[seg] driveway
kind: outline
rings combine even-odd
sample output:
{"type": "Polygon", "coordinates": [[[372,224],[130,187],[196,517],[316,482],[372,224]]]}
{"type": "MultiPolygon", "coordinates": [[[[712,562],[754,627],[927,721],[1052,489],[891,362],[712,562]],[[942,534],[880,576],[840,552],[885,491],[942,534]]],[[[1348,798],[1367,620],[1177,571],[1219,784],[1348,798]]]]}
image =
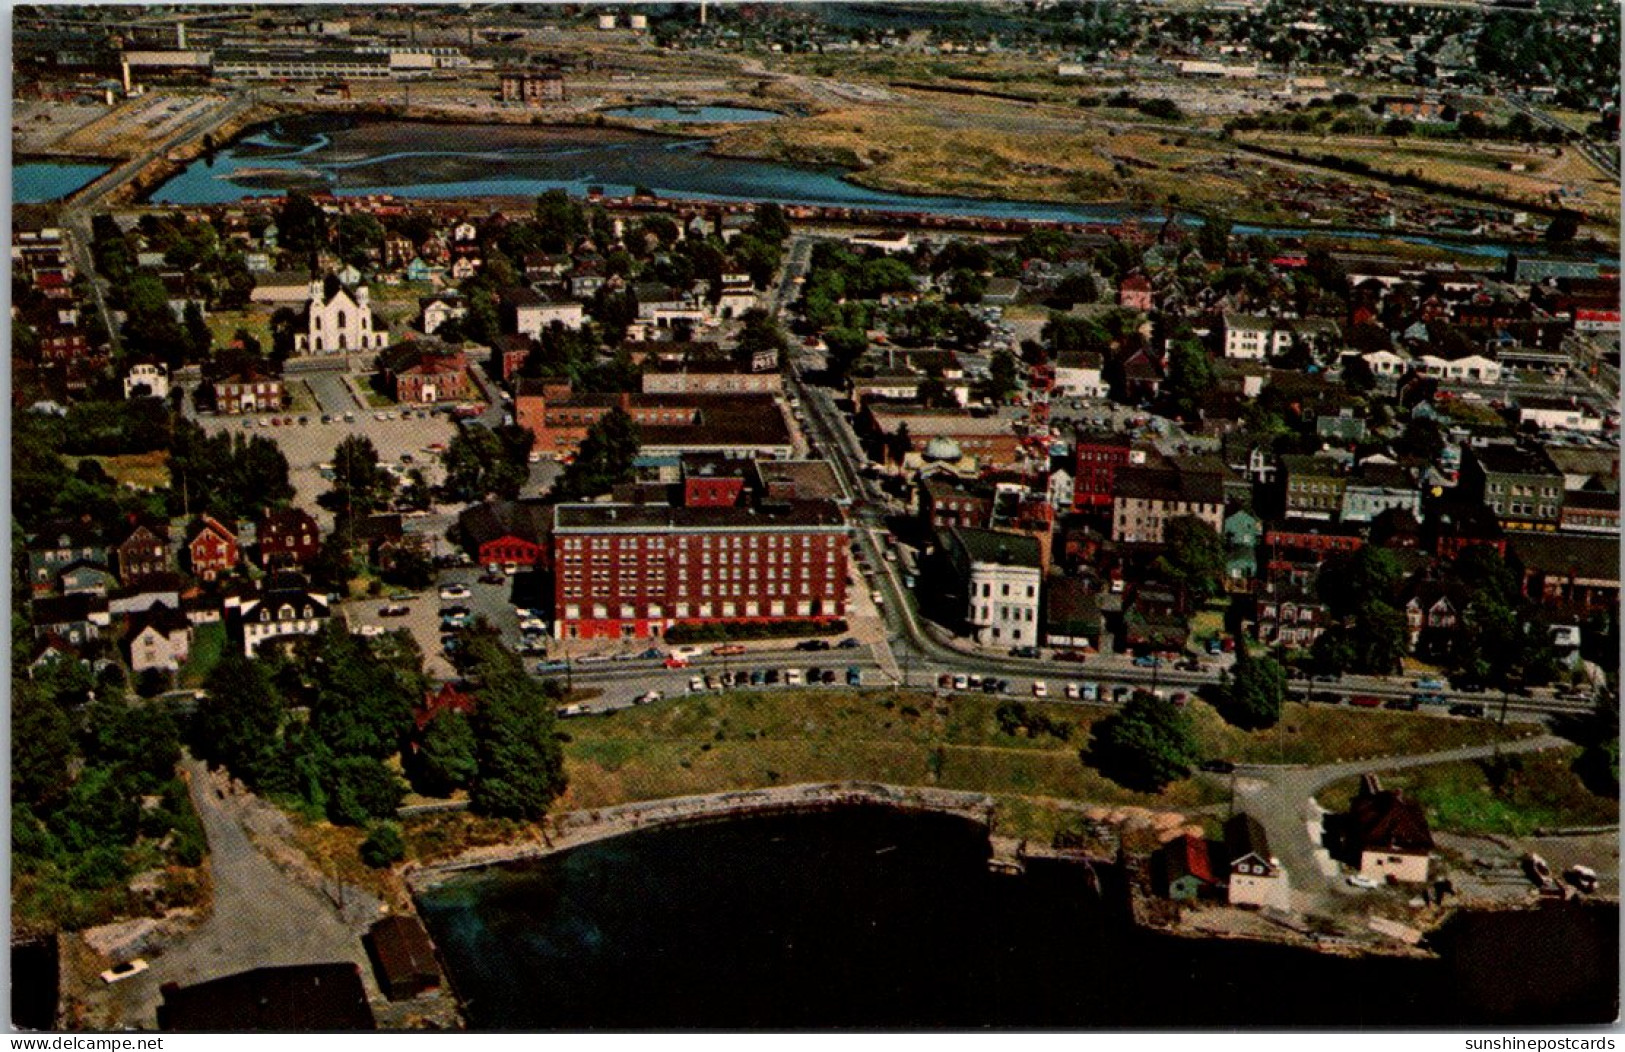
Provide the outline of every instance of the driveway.
{"type": "Polygon", "coordinates": [[[366,922],[378,915],[377,905],[349,888],[347,911],[357,923],[342,922],[331,902],[289,877],[256,848],[234,812],[234,796],[217,797],[217,787],[225,782],[210,774],[202,762],[189,757],[182,763],[191,784],[191,796],[207,835],[214,894],[212,911],[204,923],[153,957],[148,971],[108,989],[117,1002],[118,1017],[128,1026],[155,1027],[161,985],[171,982],[189,985],[259,967],[343,961],[354,961],[360,968],[370,1000],[380,996],[359,935],[366,922]]]}
{"type": "Polygon", "coordinates": [[[1306,910],[1337,908],[1338,898],[1362,894],[1343,883],[1341,872],[1317,841],[1321,814],[1312,796],[1327,785],[1367,773],[1485,758],[1500,753],[1540,751],[1570,744],[1564,739],[1549,734],[1501,744],[1474,746],[1417,755],[1375,759],[1301,768],[1242,765],[1234,781],[1238,809],[1254,816],[1264,827],[1271,849],[1288,871],[1296,905],[1306,910]]]}

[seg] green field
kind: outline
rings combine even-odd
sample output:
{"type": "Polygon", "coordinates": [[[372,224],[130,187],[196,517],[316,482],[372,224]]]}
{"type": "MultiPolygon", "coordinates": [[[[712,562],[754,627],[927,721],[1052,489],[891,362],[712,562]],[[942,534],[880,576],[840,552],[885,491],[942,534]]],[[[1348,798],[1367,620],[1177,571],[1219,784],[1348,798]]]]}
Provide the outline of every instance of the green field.
{"type": "MultiPolygon", "coordinates": [[[[570,787],[560,809],[592,808],[630,801],[795,783],[857,779],[975,791],[1032,804],[1038,813],[1054,811],[1047,802],[1068,801],[1186,810],[1217,802],[1223,791],[1202,778],[1177,781],[1157,796],[1126,790],[1083,763],[1078,756],[1105,709],[1049,706],[1044,711],[1072,728],[1068,739],[1004,733],[994,715],[1002,699],[967,696],[944,699],[904,692],[803,691],[792,693],[740,693],[685,696],[649,706],[561,723],[570,787]]],[[[1497,729],[1488,723],[1387,712],[1357,712],[1292,704],[1276,729],[1248,733],[1229,726],[1206,704],[1192,701],[1192,715],[1205,756],[1255,762],[1310,763],[1441,749],[1493,741],[1497,729]]],[[[1054,815],[1033,814],[1034,831],[1054,821],[1054,815]]]]}
{"type": "Polygon", "coordinates": [[[227,641],[226,627],[222,622],[199,624],[194,632],[189,659],[180,669],[177,678],[177,685],[183,688],[195,688],[201,685],[223,654],[227,641]]]}
{"type": "MultiPolygon", "coordinates": [[[[1401,790],[1423,804],[1433,828],[1458,833],[1482,833],[1521,836],[1540,830],[1618,824],[1618,799],[1592,792],[1573,771],[1581,751],[1578,747],[1507,756],[1499,768],[1493,760],[1450,763],[1381,774],[1382,787],[1401,790]]],[[[1356,779],[1333,784],[1317,796],[1322,805],[1333,811],[1345,810],[1358,788],[1356,779]]]]}

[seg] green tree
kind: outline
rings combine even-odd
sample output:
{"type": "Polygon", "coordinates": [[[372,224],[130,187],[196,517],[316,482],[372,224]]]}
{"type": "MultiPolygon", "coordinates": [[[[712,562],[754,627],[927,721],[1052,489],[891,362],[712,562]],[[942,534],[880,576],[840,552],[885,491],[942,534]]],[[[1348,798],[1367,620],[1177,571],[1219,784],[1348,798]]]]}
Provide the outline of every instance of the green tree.
{"type": "Polygon", "coordinates": [[[393,495],[396,483],[394,477],[381,467],[376,449],[367,437],[353,434],[340,441],[333,456],[334,476],[331,489],[319,498],[323,506],[351,520],[375,513],[386,506],[393,495]]]}
{"type": "Polygon", "coordinates": [[[756,205],[751,231],[757,236],[775,244],[782,243],[791,234],[791,226],[781,205],[773,202],[764,202],[756,205]]]}
{"type": "Polygon", "coordinates": [[[295,189],[288,192],[276,216],[279,247],[298,254],[310,254],[325,246],[328,238],[329,218],[324,210],[316,204],[308,193],[295,189]]]}
{"type": "Polygon", "coordinates": [[[1167,521],[1164,530],[1165,551],[1157,561],[1157,570],[1173,584],[1183,587],[1197,600],[1206,600],[1219,591],[1225,566],[1225,546],[1221,537],[1208,523],[1194,516],[1178,516],[1167,521]]]}
{"type": "Polygon", "coordinates": [[[1339,557],[1327,563],[1317,579],[1317,593],[1334,617],[1341,619],[1352,616],[1371,601],[1391,601],[1401,579],[1402,571],[1393,553],[1387,549],[1367,546],[1352,554],[1339,557]]]}
{"type": "Polygon", "coordinates": [[[273,770],[279,756],[278,735],[286,719],[286,706],[281,696],[272,686],[264,665],[229,647],[205,682],[205,697],[199,704],[192,723],[192,746],[194,753],[213,764],[225,766],[245,782],[255,786],[273,770]]]}
{"type": "Polygon", "coordinates": [[[824,334],[824,340],[827,350],[828,371],[831,377],[839,381],[850,375],[851,370],[868,348],[868,341],[864,332],[857,329],[838,327],[827,330],[824,334]]]}
{"type": "Polygon", "coordinates": [[[990,361],[988,377],[983,386],[983,395],[997,402],[1003,402],[1015,394],[1019,388],[1019,364],[1014,354],[1005,350],[994,352],[990,361]]]}
{"type": "Polygon", "coordinates": [[[412,709],[421,696],[423,684],[418,654],[410,650],[384,649],[395,645],[382,642],[377,647],[365,638],[351,633],[340,623],[329,623],[316,635],[301,641],[301,651],[314,688],[310,703],[310,727],[337,757],[363,755],[381,759],[394,753],[410,726],[412,709]],[[399,675],[387,656],[400,666],[399,675]]]}
{"type": "Polygon", "coordinates": [[[420,746],[409,769],[416,790],[428,796],[446,796],[457,789],[468,788],[478,773],[478,743],[470,720],[462,712],[446,711],[436,715],[425,728],[420,746]]]}
{"type": "Polygon", "coordinates": [[[350,212],[340,218],[335,229],[335,247],[341,259],[358,268],[367,265],[374,254],[382,249],[385,233],[382,226],[374,216],[363,212],[350,212]]]}
{"type": "Polygon", "coordinates": [[[1197,244],[1198,250],[1204,259],[1213,263],[1224,263],[1228,256],[1231,225],[1229,221],[1221,216],[1209,216],[1197,232],[1197,244]]]}
{"type": "Polygon", "coordinates": [[[1279,721],[1286,692],[1286,671],[1275,661],[1267,656],[1255,657],[1249,654],[1243,640],[1239,645],[1236,662],[1231,672],[1230,680],[1223,692],[1225,717],[1237,726],[1250,730],[1272,727],[1279,721]]]}
{"type": "Polygon", "coordinates": [[[1363,604],[1356,613],[1351,624],[1349,636],[1356,656],[1356,670],[1375,675],[1393,675],[1401,669],[1404,656],[1408,653],[1408,626],[1404,613],[1384,601],[1374,600],[1363,604]]]}
{"type": "Polygon", "coordinates": [[[405,843],[399,824],[392,822],[381,822],[371,827],[367,839],[363,841],[358,850],[361,859],[368,867],[382,869],[400,861],[405,857],[405,843]]]}
{"type": "Polygon", "coordinates": [[[579,204],[572,200],[564,190],[548,190],[539,196],[535,210],[537,234],[544,252],[559,253],[571,249],[588,231],[586,216],[579,204]]]}
{"type": "Polygon", "coordinates": [[[329,781],[326,811],[330,820],[337,824],[364,825],[370,820],[392,817],[406,789],[394,771],[381,760],[371,756],[342,756],[333,761],[328,772],[329,781]]]}
{"type": "Polygon", "coordinates": [[[606,493],[619,483],[629,480],[639,447],[638,430],[630,415],[617,406],[594,424],[582,441],[575,459],[560,476],[553,486],[553,497],[559,501],[578,500],[606,493]]]}
{"type": "Polygon", "coordinates": [[[522,457],[517,463],[509,457],[502,441],[496,433],[484,427],[473,426],[461,429],[454,435],[442,456],[446,469],[445,490],[452,499],[464,502],[481,501],[493,493],[505,499],[514,499],[528,479],[528,463],[522,457]]]}
{"type": "Polygon", "coordinates": [[[949,303],[958,304],[976,304],[980,302],[987,289],[988,282],[985,276],[968,268],[960,268],[953,271],[950,275],[946,298],[949,303]]]}
{"type": "Polygon", "coordinates": [[[1142,691],[1137,693],[1122,709],[1095,725],[1091,742],[1082,755],[1083,759],[1123,786],[1140,791],[1157,793],[1172,781],[1187,777],[1200,756],[1190,715],[1167,700],[1142,691]]]}
{"type": "Polygon", "coordinates": [[[526,674],[518,660],[493,637],[477,637],[470,642],[470,656],[482,689],[472,724],[478,745],[477,772],[470,793],[471,808],[478,814],[533,820],[540,818],[565,786],[562,753],[553,732],[554,709],[543,685],[526,674]]]}
{"type": "Polygon", "coordinates": [[[1310,651],[1313,666],[1317,674],[1339,677],[1356,665],[1357,655],[1345,629],[1340,624],[1327,627],[1315,640],[1310,651]]]}
{"type": "Polygon", "coordinates": [[[53,696],[29,680],[13,679],[11,736],[12,746],[12,799],[37,807],[49,807],[66,788],[66,774],[75,751],[70,720],[53,696]]]}
{"type": "Polygon", "coordinates": [[[1545,240],[1556,243],[1572,241],[1577,236],[1583,216],[1577,211],[1570,209],[1560,209],[1553,217],[1544,234],[1545,240]]]}
{"type": "Polygon", "coordinates": [[[1168,373],[1164,391],[1175,414],[1184,419],[1190,420],[1196,418],[1201,400],[1213,390],[1216,382],[1216,375],[1210,356],[1195,340],[1180,340],[1170,343],[1168,362],[1168,373]]]}

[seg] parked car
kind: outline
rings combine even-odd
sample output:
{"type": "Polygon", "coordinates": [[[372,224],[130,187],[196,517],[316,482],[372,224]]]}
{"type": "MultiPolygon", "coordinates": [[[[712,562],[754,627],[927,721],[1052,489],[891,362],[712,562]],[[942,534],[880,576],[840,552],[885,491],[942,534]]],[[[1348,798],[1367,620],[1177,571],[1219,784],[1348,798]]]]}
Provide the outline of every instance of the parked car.
{"type": "Polygon", "coordinates": [[[101,980],[107,984],[113,984],[148,970],[149,966],[148,962],[142,958],[135,958],[129,961],[116,965],[100,973],[101,980]]]}
{"type": "Polygon", "coordinates": [[[1032,694],[1035,698],[1048,698],[1048,689],[1046,681],[1039,681],[1034,681],[1031,688],[1032,694]]]}
{"type": "Polygon", "coordinates": [[[1352,874],[1346,878],[1346,882],[1349,886],[1369,890],[1380,887],[1379,883],[1372,879],[1359,874],[1352,874]]]}
{"type": "Polygon", "coordinates": [[[750,671],[749,679],[750,684],[754,686],[763,685],[765,681],[765,674],[764,670],[758,669],[750,671]]]}
{"type": "Polygon", "coordinates": [[[1011,649],[1010,654],[1012,657],[1034,659],[1039,658],[1041,655],[1039,648],[1031,646],[1019,646],[1011,649]]]}
{"type": "Polygon", "coordinates": [[[801,686],[803,681],[801,670],[793,668],[784,671],[784,681],[787,686],[801,686]]]}
{"type": "Polygon", "coordinates": [[[1086,652],[1078,650],[1059,650],[1053,652],[1051,656],[1052,660],[1077,663],[1081,663],[1087,661],[1087,656],[1086,652]]]}
{"type": "Polygon", "coordinates": [[[405,616],[410,613],[410,607],[404,604],[390,604],[380,608],[380,617],[396,617],[405,616]]]}
{"type": "Polygon", "coordinates": [[[1068,681],[1063,688],[1064,697],[1069,700],[1078,700],[1080,696],[1080,692],[1079,685],[1068,681]]]}
{"type": "Polygon", "coordinates": [[[569,667],[568,662],[561,660],[552,660],[539,663],[535,668],[536,673],[543,675],[567,671],[569,667]]]}
{"type": "Polygon", "coordinates": [[[1415,686],[1418,691],[1429,693],[1436,693],[1445,690],[1445,684],[1440,680],[1436,678],[1421,678],[1416,681],[1415,686]]]}
{"type": "Polygon", "coordinates": [[[659,647],[651,647],[636,655],[636,659],[641,660],[659,660],[665,657],[665,653],[659,647]]]}
{"type": "Polygon", "coordinates": [[[781,675],[778,669],[766,669],[764,676],[764,681],[766,685],[777,685],[780,681],[781,675]]]}
{"type": "Polygon", "coordinates": [[[374,638],[384,635],[384,630],[381,626],[373,625],[361,625],[357,633],[366,638],[374,638]]]}
{"type": "Polygon", "coordinates": [[[861,646],[860,642],[854,637],[845,637],[836,644],[836,649],[855,649],[861,646]]]}
{"type": "Polygon", "coordinates": [[[937,685],[939,689],[952,689],[954,685],[954,676],[948,673],[944,673],[938,676],[937,685]]]}
{"type": "Polygon", "coordinates": [[[680,669],[688,667],[689,663],[685,658],[673,654],[665,659],[664,666],[669,669],[680,669]]]}
{"type": "Polygon", "coordinates": [[[952,686],[956,690],[965,690],[969,688],[969,677],[963,674],[953,676],[952,686]]]}
{"type": "Polygon", "coordinates": [[[439,598],[444,599],[466,599],[471,597],[472,593],[467,586],[459,584],[442,585],[439,590],[439,598]]]}
{"type": "Polygon", "coordinates": [[[1085,701],[1093,701],[1097,700],[1099,687],[1091,682],[1085,682],[1079,685],[1079,699],[1085,701]]]}
{"type": "Polygon", "coordinates": [[[835,683],[836,679],[836,673],[834,669],[826,668],[820,671],[819,675],[819,679],[822,684],[831,685],[835,683]]]}
{"type": "Polygon", "coordinates": [[[704,679],[700,676],[691,676],[688,682],[688,691],[691,693],[702,692],[705,688],[704,679]]]}
{"type": "Polygon", "coordinates": [[[1210,759],[1200,764],[1200,770],[1208,772],[1226,774],[1234,772],[1236,768],[1235,763],[1226,759],[1210,759]]]}
{"type": "Polygon", "coordinates": [[[1408,698],[1396,698],[1390,699],[1385,703],[1384,707],[1391,710],[1402,711],[1408,711],[1415,712],[1419,707],[1419,701],[1414,697],[1408,698]]]}
{"type": "Polygon", "coordinates": [[[747,648],[742,645],[736,644],[727,644],[712,648],[710,652],[712,656],[732,656],[746,653],[747,648]]]}
{"type": "Polygon", "coordinates": [[[1450,715],[1474,718],[1483,718],[1485,714],[1485,706],[1477,703],[1460,703],[1450,707],[1448,711],[1450,715]]]}
{"type": "Polygon", "coordinates": [[[499,585],[504,584],[506,580],[505,575],[498,571],[493,571],[482,574],[478,579],[479,583],[490,585],[499,585]]]}
{"type": "Polygon", "coordinates": [[[795,649],[799,651],[810,652],[816,652],[831,650],[831,645],[827,640],[819,639],[804,640],[797,644],[795,649]]]}
{"type": "Polygon", "coordinates": [[[1350,698],[1350,705],[1365,708],[1375,708],[1382,706],[1382,699],[1373,696],[1365,695],[1355,695],[1350,698]]]}
{"type": "Polygon", "coordinates": [[[851,666],[846,671],[846,682],[848,686],[862,686],[862,672],[860,668],[856,666],[851,666]]]}
{"type": "Polygon", "coordinates": [[[1133,663],[1135,667],[1154,668],[1159,665],[1159,659],[1151,655],[1142,655],[1134,658],[1133,663]]]}

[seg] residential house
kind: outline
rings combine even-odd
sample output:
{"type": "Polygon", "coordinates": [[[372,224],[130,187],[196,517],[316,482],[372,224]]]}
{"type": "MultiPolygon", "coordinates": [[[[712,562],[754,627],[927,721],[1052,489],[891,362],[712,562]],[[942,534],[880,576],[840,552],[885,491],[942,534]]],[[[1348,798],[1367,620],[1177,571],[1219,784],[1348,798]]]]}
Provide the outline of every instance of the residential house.
{"type": "Polygon", "coordinates": [[[1408,643],[1412,651],[1422,657],[1440,657],[1447,653],[1453,641],[1462,608],[1463,598],[1459,590],[1437,580],[1419,577],[1412,580],[1408,586],[1403,609],[1407,624],[1408,643]]]}
{"type": "Polygon", "coordinates": [[[84,593],[103,596],[118,586],[116,579],[105,567],[90,562],[76,562],[63,569],[58,579],[58,583],[61,594],[68,595],[84,593]]]}
{"type": "Polygon", "coordinates": [[[1213,895],[1223,883],[1214,870],[1208,841],[1202,835],[1186,834],[1166,842],[1158,852],[1160,882],[1167,897],[1175,901],[1190,901],[1213,895]]]}
{"type": "Polygon", "coordinates": [[[261,567],[268,570],[306,565],[319,554],[322,538],[319,526],[309,513],[299,508],[267,509],[261,518],[256,529],[258,561],[261,567]]]}
{"type": "Polygon", "coordinates": [[[1620,599],[1619,541],[1612,536],[1523,534],[1514,535],[1508,546],[1508,560],[1520,574],[1524,595],[1541,606],[1548,613],[1561,613],[1567,616],[1583,616],[1588,613],[1617,610],[1620,599]]]}
{"type": "Polygon", "coordinates": [[[308,300],[311,286],[310,274],[304,272],[267,272],[256,275],[255,285],[250,294],[250,301],[274,307],[302,304],[308,300]]]}
{"type": "Polygon", "coordinates": [[[1376,774],[1367,774],[1362,777],[1361,789],[1352,802],[1348,816],[1348,834],[1351,852],[1359,858],[1361,876],[1387,883],[1426,884],[1430,859],[1434,843],[1424,810],[1417,802],[1405,798],[1400,790],[1382,790],[1376,774]]]}
{"type": "Polygon", "coordinates": [[[99,527],[87,515],[77,519],[60,519],[47,523],[29,539],[28,553],[29,577],[34,592],[49,592],[55,588],[60,574],[70,566],[83,562],[105,567],[110,565],[110,550],[99,527]]]}
{"type": "Polygon", "coordinates": [[[580,329],[584,322],[583,304],[578,300],[553,299],[528,287],[516,286],[501,290],[500,297],[505,314],[504,318],[506,330],[536,339],[545,331],[555,325],[570,329],[580,329]]]}
{"type": "Polygon", "coordinates": [[[1293,333],[1284,323],[1272,318],[1227,313],[1223,320],[1224,357],[1231,358],[1260,360],[1279,356],[1291,347],[1293,333]]]}
{"type": "Polygon", "coordinates": [[[260,647],[304,635],[315,635],[330,618],[329,600],[326,595],[313,591],[304,577],[296,573],[280,572],[267,577],[257,593],[242,600],[230,610],[230,626],[241,641],[245,655],[254,657],[260,647]]]}
{"type": "Polygon", "coordinates": [[[144,516],[134,518],[115,536],[121,538],[115,545],[117,567],[120,579],[126,585],[134,584],[147,577],[168,572],[171,568],[169,545],[170,537],[167,524],[144,516]]]}
{"type": "Polygon", "coordinates": [[[75,647],[101,637],[103,630],[111,625],[108,598],[85,593],[64,596],[48,596],[35,599],[31,607],[31,618],[36,639],[54,635],[75,647]]]}
{"type": "Polygon", "coordinates": [[[1263,535],[1263,522],[1249,510],[1239,509],[1225,517],[1221,531],[1226,546],[1225,589],[1231,592],[1247,592],[1258,572],[1257,551],[1263,535]]]}
{"type": "Polygon", "coordinates": [[[191,573],[200,580],[213,581],[234,569],[239,561],[240,551],[238,539],[233,530],[212,516],[204,514],[193,524],[186,545],[191,573]]]}
{"type": "Polygon", "coordinates": [[[1520,399],[1518,407],[1518,421],[1520,426],[1548,432],[1561,430],[1578,432],[1595,433],[1602,431],[1604,421],[1602,415],[1591,406],[1575,398],[1564,399],[1531,397],[1520,399]]]}
{"type": "Polygon", "coordinates": [[[1340,517],[1343,522],[1370,523],[1384,512],[1394,509],[1403,510],[1418,520],[1421,515],[1421,493],[1411,472],[1397,465],[1372,462],[1359,465],[1351,476],[1344,480],[1340,517]]]}
{"type": "Polygon", "coordinates": [[[1310,582],[1286,577],[1278,577],[1270,581],[1254,600],[1253,635],[1258,642],[1287,649],[1306,649],[1318,638],[1330,621],[1330,615],[1310,582]]]}
{"type": "Polygon", "coordinates": [[[124,397],[128,399],[140,397],[167,398],[170,390],[170,383],[167,370],[163,365],[153,362],[138,362],[133,365],[123,381],[124,397]]]}
{"type": "Polygon", "coordinates": [[[129,617],[124,640],[131,671],[138,674],[149,669],[173,672],[188,660],[193,634],[193,625],[180,610],[161,603],[129,617]]]}
{"type": "Polygon", "coordinates": [[[1074,510],[1085,511],[1111,508],[1114,499],[1116,470],[1131,464],[1144,465],[1147,459],[1145,451],[1134,449],[1128,436],[1123,434],[1079,431],[1074,442],[1075,467],[1073,484],[1074,510]]]}
{"type": "Polygon", "coordinates": [[[919,487],[922,516],[934,531],[953,526],[986,527],[991,519],[993,503],[993,489],[980,481],[962,480],[950,475],[934,474],[923,479],[919,487]]]}
{"type": "Polygon", "coordinates": [[[426,335],[433,335],[446,322],[465,318],[469,309],[461,296],[454,291],[420,299],[419,329],[426,335]]]}
{"type": "Polygon", "coordinates": [[[1118,305],[1124,308],[1148,312],[1154,308],[1152,284],[1145,275],[1137,272],[1124,277],[1118,287],[1118,305]]]}
{"type": "Polygon", "coordinates": [[[282,378],[250,370],[245,372],[229,375],[215,382],[213,388],[217,412],[225,414],[245,414],[281,410],[288,400],[282,378]]]}
{"type": "Polygon", "coordinates": [[[1144,544],[1162,544],[1167,521],[1179,517],[1194,517],[1206,523],[1217,532],[1222,529],[1224,514],[1223,478],[1211,472],[1149,467],[1128,466],[1115,469],[1112,512],[1112,539],[1121,543],[1144,544]]]}
{"type": "Polygon", "coordinates": [[[1271,852],[1263,826],[1249,814],[1238,812],[1224,824],[1225,846],[1229,861],[1227,898],[1230,904],[1285,909],[1290,905],[1288,876],[1286,870],[1271,852]]]}
{"type": "Polygon", "coordinates": [[[1566,491],[1560,519],[1560,530],[1564,532],[1595,533],[1618,535],[1620,531],[1620,496],[1618,492],[1590,489],[1566,491]]]}
{"type": "Polygon", "coordinates": [[[1185,649],[1189,634],[1188,608],[1182,593],[1176,589],[1157,582],[1145,582],[1135,586],[1122,608],[1123,629],[1119,641],[1125,650],[1178,651],[1185,649]]]}

